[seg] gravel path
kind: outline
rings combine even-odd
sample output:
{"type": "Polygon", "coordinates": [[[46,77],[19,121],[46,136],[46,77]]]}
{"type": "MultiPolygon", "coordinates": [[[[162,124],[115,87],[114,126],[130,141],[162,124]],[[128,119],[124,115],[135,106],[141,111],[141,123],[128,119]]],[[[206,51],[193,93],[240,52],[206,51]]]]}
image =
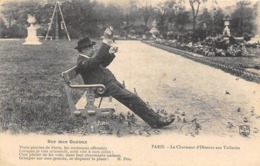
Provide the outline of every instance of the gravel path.
{"type": "MultiPolygon", "coordinates": [[[[239,135],[239,125],[250,125],[251,131],[250,137],[254,137],[259,136],[260,122],[260,84],[249,82],[231,75],[220,70],[207,66],[168,52],[147,45],[138,41],[117,41],[116,45],[120,48],[117,56],[110,66],[110,68],[119,81],[124,80],[127,88],[132,91],[135,88],[139,96],[150,103],[151,107],[155,109],[165,109],[168,113],[173,114],[177,117],[175,123],[164,131],[168,132],[174,132],[194,136],[198,134],[234,136],[239,135]],[[198,127],[190,121],[197,118],[198,127]]],[[[128,110],[122,106],[118,106],[117,110],[124,112],[128,110]]]]}

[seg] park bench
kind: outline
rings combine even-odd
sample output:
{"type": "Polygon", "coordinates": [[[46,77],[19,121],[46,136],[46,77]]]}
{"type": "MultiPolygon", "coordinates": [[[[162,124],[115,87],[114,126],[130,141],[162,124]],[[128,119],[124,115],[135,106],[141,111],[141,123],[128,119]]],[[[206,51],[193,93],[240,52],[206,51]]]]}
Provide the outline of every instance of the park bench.
{"type": "MultiPolygon", "coordinates": [[[[104,97],[100,97],[96,96],[96,92],[100,95],[102,95],[105,91],[105,86],[102,84],[72,84],[72,80],[76,78],[79,74],[80,76],[77,66],[75,66],[63,72],[62,75],[63,78],[65,83],[64,84],[69,106],[70,112],[72,117],[79,116],[86,118],[87,122],[87,132],[90,133],[97,133],[98,131],[98,127],[97,120],[104,117],[111,117],[115,111],[114,107],[110,108],[100,108],[103,98],[104,97]],[[84,93],[83,94],[79,100],[75,102],[71,94],[73,89],[83,89],[84,93]],[[99,101],[99,105],[98,108],[95,104],[95,101],[99,101]]],[[[113,106],[111,97],[108,97],[110,103],[109,105],[107,101],[105,106],[113,106]]]]}

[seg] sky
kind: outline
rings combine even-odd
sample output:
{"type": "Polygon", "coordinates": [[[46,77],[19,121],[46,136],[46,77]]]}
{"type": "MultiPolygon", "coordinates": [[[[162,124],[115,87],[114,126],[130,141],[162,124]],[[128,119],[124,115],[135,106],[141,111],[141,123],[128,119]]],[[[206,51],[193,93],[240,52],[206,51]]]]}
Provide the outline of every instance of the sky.
{"type": "MultiPolygon", "coordinates": [[[[204,4],[201,4],[200,10],[201,9],[206,8],[213,9],[214,7],[217,8],[219,7],[222,8],[225,14],[230,14],[231,11],[226,10],[223,8],[230,6],[235,6],[236,2],[240,1],[238,0],[216,0],[217,2],[217,4],[212,3],[213,0],[208,0],[208,2],[204,4]]],[[[98,0],[96,1],[102,2],[106,4],[110,3],[114,3],[120,5],[128,5],[131,0],[98,0]]],[[[152,5],[155,6],[159,3],[161,2],[165,2],[167,0],[135,0],[139,2],[138,4],[141,6],[143,6],[147,3],[152,5]]],[[[27,0],[0,0],[0,11],[2,6],[1,5],[2,3],[8,1],[29,1],[27,0]]],[[[184,5],[188,11],[190,8],[190,6],[188,2],[190,0],[184,0],[185,4],[184,5]]],[[[248,0],[251,1],[253,5],[254,4],[258,1],[259,2],[260,0],[248,0]]],[[[47,0],[29,0],[32,1],[49,1],[47,0]]],[[[53,0],[54,2],[60,0],[53,0]]],[[[90,0],[93,1],[95,0],[90,0]]],[[[63,1],[65,0],[61,0],[63,1]]],[[[260,11],[259,12],[260,14],[260,11]]]]}
{"type": "MultiPolygon", "coordinates": [[[[223,8],[231,6],[233,6],[234,8],[235,4],[240,0],[216,0],[218,4],[214,4],[213,5],[212,0],[207,0],[209,1],[205,4],[202,4],[200,8],[200,9],[207,8],[213,9],[215,6],[216,8],[218,7],[222,8],[225,14],[230,14],[231,11],[226,10],[223,8]]],[[[132,0],[98,0],[96,1],[102,2],[106,4],[111,2],[120,5],[127,5],[132,0]]],[[[159,3],[161,2],[165,2],[167,0],[135,0],[139,2],[139,5],[143,5],[143,6],[147,3],[152,5],[154,6],[159,3]]],[[[258,25],[258,31],[260,35],[260,7],[258,10],[258,16],[256,20],[256,24],[258,25]]],[[[21,1],[29,1],[27,0],[0,0],[0,11],[3,6],[1,5],[3,2],[10,1],[16,1],[14,2],[21,1]]],[[[184,4],[187,10],[191,9],[190,8],[190,4],[189,6],[188,0],[183,0],[187,3],[184,4]]],[[[260,5],[260,0],[248,0],[254,4],[258,1],[260,5]]],[[[32,1],[49,1],[47,0],[29,0],[32,1]]],[[[52,0],[55,2],[56,0],[52,0]]],[[[60,1],[58,0],[56,1],[60,1]]],[[[63,1],[65,0],[61,0],[63,1]]]]}
{"type": "MultiPolygon", "coordinates": [[[[223,7],[235,5],[238,0],[215,0],[218,2],[218,6],[221,7],[223,7]]],[[[115,3],[119,5],[126,5],[132,0],[98,0],[96,1],[102,2],[106,4],[110,2],[111,2],[115,3]]],[[[140,2],[138,3],[144,6],[147,1],[149,3],[147,4],[155,5],[161,2],[165,2],[167,0],[135,0],[140,2]]],[[[201,5],[203,6],[209,7],[213,6],[212,1],[213,0],[207,0],[209,1],[205,4],[207,5],[203,4],[201,5]]],[[[26,1],[24,0],[0,0],[0,5],[2,2],[9,1],[26,1]]],[[[183,0],[185,1],[185,5],[188,9],[189,7],[189,5],[188,0],[183,0]]],[[[252,2],[260,1],[260,0],[249,0],[252,2]]],[[[30,0],[33,1],[45,1],[43,0],[30,0]]],[[[56,0],[52,0],[55,1],[57,1],[56,0]]],[[[58,1],[60,0],[57,0],[58,1]]]]}
{"type": "MultiPolygon", "coordinates": [[[[231,6],[236,4],[237,1],[240,1],[238,0],[215,0],[218,2],[218,6],[221,7],[231,6]]],[[[107,3],[111,2],[119,4],[125,4],[129,3],[130,0],[99,0],[97,1],[107,3]]],[[[160,2],[164,2],[167,0],[137,0],[143,4],[145,4],[145,2],[148,2],[148,4],[155,5],[159,3],[160,2]]],[[[212,3],[212,0],[208,0],[207,5],[208,6],[214,5],[212,3]]],[[[189,6],[188,0],[183,0],[186,2],[185,5],[186,7],[190,7],[189,6]]],[[[260,1],[260,0],[249,0],[252,2],[260,1]]]]}

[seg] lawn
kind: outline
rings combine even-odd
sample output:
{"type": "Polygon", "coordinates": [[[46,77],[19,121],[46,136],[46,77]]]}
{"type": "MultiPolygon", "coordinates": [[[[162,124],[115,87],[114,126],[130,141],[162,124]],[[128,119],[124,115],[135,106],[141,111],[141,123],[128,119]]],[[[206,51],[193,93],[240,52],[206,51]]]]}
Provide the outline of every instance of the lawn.
{"type": "MultiPolygon", "coordinates": [[[[44,44],[37,46],[21,45],[25,40],[0,40],[0,63],[1,67],[0,72],[1,75],[0,80],[1,89],[0,90],[0,132],[9,132],[13,134],[25,133],[54,134],[86,134],[86,130],[84,127],[84,121],[83,117],[73,118],[70,117],[69,107],[65,90],[63,85],[64,81],[61,75],[62,72],[76,65],[76,61],[79,53],[74,48],[77,44],[77,40],[69,41],[65,40],[55,41],[40,41],[44,44]]],[[[133,134],[132,131],[135,128],[141,129],[143,126],[145,130],[147,126],[136,121],[135,126],[129,126],[127,120],[121,122],[120,115],[116,113],[112,118],[108,120],[112,127],[107,130],[101,125],[100,130],[104,131],[100,134],[111,134],[112,131],[116,132],[118,136],[126,134],[133,134]]],[[[76,90],[73,92],[73,96],[78,99],[82,95],[84,91],[76,90]]],[[[95,48],[100,48],[101,40],[92,40],[96,42],[95,48]]],[[[83,81],[79,79],[75,79],[78,81],[83,81]]],[[[138,120],[134,118],[133,120],[138,120]]]]}
{"type": "MultiPolygon", "coordinates": [[[[71,131],[81,125],[81,122],[69,118],[69,114],[67,110],[69,108],[63,84],[63,80],[60,74],[76,64],[77,52],[74,48],[77,44],[77,41],[60,40],[59,42],[53,41],[42,41],[43,45],[37,46],[21,45],[25,40],[17,40],[11,41],[0,41],[0,63],[1,67],[0,72],[1,75],[0,80],[1,89],[0,90],[0,99],[1,103],[0,108],[1,112],[0,123],[0,131],[10,131],[14,133],[40,132],[49,133],[61,133],[65,131],[71,131]]],[[[98,40],[97,43],[101,43],[98,40]]]]}

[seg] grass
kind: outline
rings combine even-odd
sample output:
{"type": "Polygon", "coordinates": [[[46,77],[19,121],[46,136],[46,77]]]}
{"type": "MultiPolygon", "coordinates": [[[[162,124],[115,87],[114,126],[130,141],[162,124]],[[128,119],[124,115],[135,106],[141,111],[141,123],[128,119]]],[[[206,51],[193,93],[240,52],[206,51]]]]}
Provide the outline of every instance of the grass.
{"type": "MultiPolygon", "coordinates": [[[[69,107],[65,90],[63,85],[64,81],[61,75],[62,72],[76,65],[76,61],[78,53],[74,48],[77,44],[77,40],[69,41],[65,40],[55,41],[41,41],[44,43],[39,46],[35,46],[21,45],[25,40],[3,41],[0,41],[0,63],[1,67],[0,72],[0,95],[0,132],[6,132],[14,134],[25,134],[29,133],[50,134],[62,134],[66,133],[71,134],[85,134],[84,122],[84,118],[70,118],[69,107]]],[[[121,122],[117,119],[113,119],[111,123],[111,130],[116,131],[120,130],[120,134],[133,134],[126,121],[121,122]]],[[[77,90],[72,92],[74,97],[80,97],[79,93],[84,93],[77,90]]],[[[93,40],[97,43],[95,47],[99,48],[101,41],[97,40],[93,40]]],[[[140,125],[137,123],[132,127],[140,129],[140,125]]],[[[116,118],[119,117],[115,114],[116,118]]]]}
{"type": "Polygon", "coordinates": [[[216,62],[223,64],[230,65],[234,67],[237,67],[245,69],[255,69],[260,70],[260,51],[259,47],[258,49],[255,48],[254,54],[250,55],[252,56],[248,56],[242,57],[243,56],[237,57],[217,57],[219,56],[211,57],[205,57],[205,58],[213,61],[216,62]]]}
{"type": "Polygon", "coordinates": [[[15,41],[0,41],[0,62],[1,66],[0,75],[1,75],[0,80],[1,85],[0,94],[1,103],[0,132],[9,131],[13,133],[43,132],[46,133],[61,133],[64,131],[70,132],[74,129],[81,125],[81,121],[77,121],[69,118],[69,114],[67,110],[69,108],[63,85],[63,80],[59,74],[72,66],[76,65],[77,51],[73,49],[77,45],[77,41],[70,41],[62,40],[58,42],[54,41],[41,41],[44,43],[39,46],[34,46],[22,45],[23,40],[17,40],[15,41]]]}

